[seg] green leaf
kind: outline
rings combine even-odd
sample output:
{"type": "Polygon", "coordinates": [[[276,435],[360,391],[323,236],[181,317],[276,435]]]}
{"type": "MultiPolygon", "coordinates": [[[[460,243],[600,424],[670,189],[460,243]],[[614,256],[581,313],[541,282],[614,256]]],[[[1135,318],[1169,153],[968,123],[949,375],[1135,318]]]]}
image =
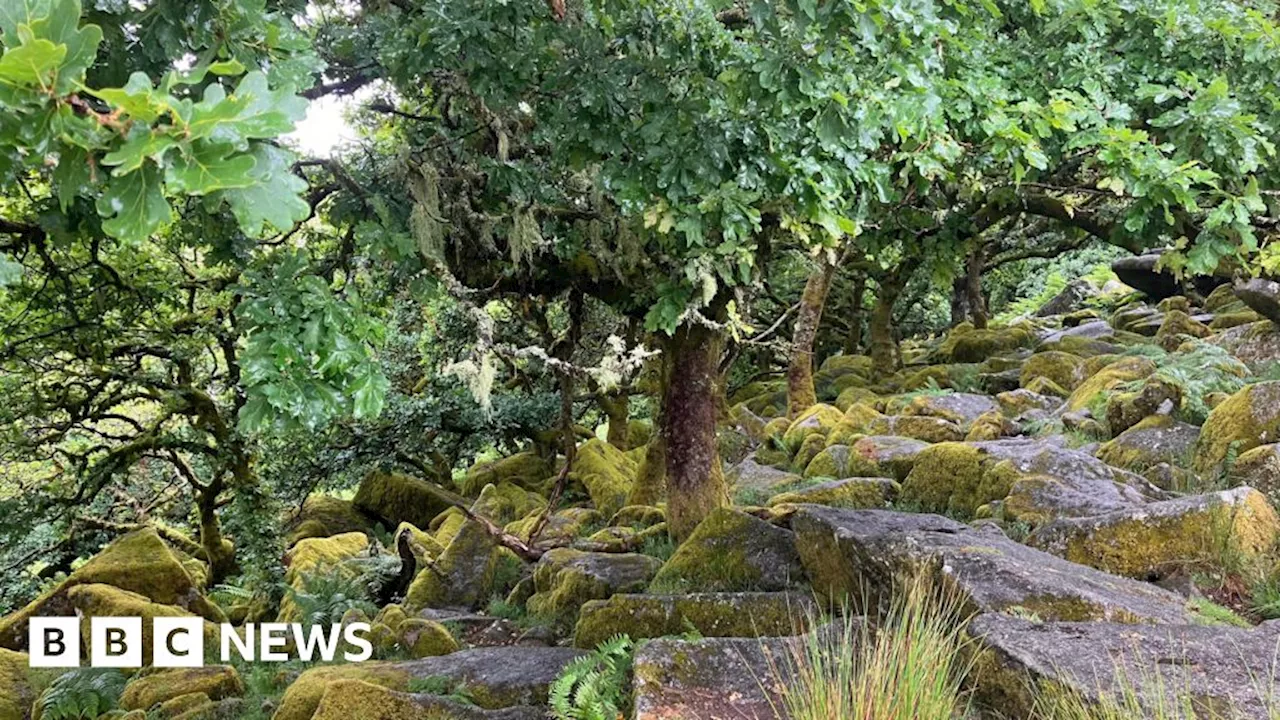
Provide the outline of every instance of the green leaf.
{"type": "Polygon", "coordinates": [[[0,81],[10,85],[47,88],[51,86],[58,68],[67,54],[67,46],[57,45],[46,39],[26,38],[22,44],[5,52],[0,58],[0,81]]]}
{"type": "Polygon", "coordinates": [[[39,19],[47,17],[50,11],[50,0],[0,0],[0,31],[3,31],[5,44],[15,48],[19,44],[18,29],[19,25],[30,25],[39,19]]]}
{"type": "Polygon", "coordinates": [[[208,66],[208,72],[216,75],[233,76],[242,74],[246,71],[244,65],[234,58],[227,61],[222,61],[213,63],[208,66]]]}
{"type": "Polygon", "coordinates": [[[92,178],[89,154],[79,148],[71,147],[61,153],[53,173],[52,179],[59,202],[60,209],[65,212],[71,205],[76,197],[85,189],[89,187],[92,178]]]}
{"type": "Polygon", "coordinates": [[[300,196],[307,188],[306,182],[290,171],[294,156],[288,151],[271,145],[259,144],[254,149],[252,155],[256,162],[254,170],[256,181],[254,187],[224,191],[223,195],[245,234],[254,237],[262,237],[270,226],[281,232],[287,231],[297,222],[304,220],[310,213],[310,205],[300,196]]]}
{"type": "Polygon", "coordinates": [[[297,122],[306,116],[307,101],[293,93],[292,88],[287,87],[274,91],[269,88],[267,78],[263,73],[255,71],[246,74],[231,96],[227,97],[219,85],[208,87],[201,103],[195,106],[191,118],[193,137],[209,137],[215,140],[240,145],[251,139],[269,139],[291,132],[297,122]]]}
{"type": "Polygon", "coordinates": [[[96,96],[114,107],[130,118],[143,124],[150,125],[161,116],[174,111],[177,102],[165,92],[158,91],[154,88],[150,79],[145,73],[136,72],[131,74],[124,88],[110,88],[93,91],[96,96]]]}
{"type": "Polygon", "coordinates": [[[60,64],[55,91],[61,94],[72,90],[83,81],[86,71],[94,63],[103,35],[101,28],[91,24],[80,26],[82,9],[80,0],[56,0],[47,19],[31,25],[34,33],[66,48],[66,55],[60,64]]]}
{"type": "Polygon", "coordinates": [[[112,181],[96,204],[99,215],[106,219],[101,226],[107,234],[129,243],[140,243],[169,222],[172,217],[172,210],[162,191],[159,169],[151,165],[145,165],[139,170],[112,181]]]}
{"type": "Polygon", "coordinates": [[[251,187],[258,183],[258,179],[253,173],[256,163],[255,158],[248,154],[235,154],[231,145],[197,142],[172,159],[166,171],[166,183],[171,191],[198,195],[202,195],[219,190],[251,187]]]}
{"type": "Polygon", "coordinates": [[[125,143],[114,151],[103,157],[102,164],[108,166],[114,166],[113,175],[121,176],[137,170],[148,158],[160,164],[166,152],[177,145],[177,140],[170,136],[139,126],[125,143]]]}

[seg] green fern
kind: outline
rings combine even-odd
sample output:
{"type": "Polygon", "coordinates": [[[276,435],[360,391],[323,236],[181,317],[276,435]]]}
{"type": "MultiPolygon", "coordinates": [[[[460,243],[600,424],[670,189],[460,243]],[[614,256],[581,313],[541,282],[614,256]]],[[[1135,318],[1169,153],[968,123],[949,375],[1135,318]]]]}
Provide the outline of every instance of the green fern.
{"type": "Polygon", "coordinates": [[[550,687],[549,694],[552,716],[557,720],[616,720],[623,715],[621,708],[626,704],[627,684],[633,658],[634,644],[627,635],[616,635],[598,646],[594,652],[579,658],[567,665],[550,687]]]}
{"type": "Polygon", "coordinates": [[[368,578],[362,573],[355,573],[342,567],[335,567],[325,571],[304,575],[300,587],[285,586],[285,591],[299,611],[303,624],[309,626],[317,625],[328,626],[340,622],[344,614],[350,610],[359,610],[370,616],[376,614],[378,609],[372,599],[368,578]]]}
{"type": "Polygon", "coordinates": [[[61,675],[42,693],[36,702],[43,720],[92,720],[116,708],[127,678],[120,670],[109,668],[79,668],[61,675]]]}

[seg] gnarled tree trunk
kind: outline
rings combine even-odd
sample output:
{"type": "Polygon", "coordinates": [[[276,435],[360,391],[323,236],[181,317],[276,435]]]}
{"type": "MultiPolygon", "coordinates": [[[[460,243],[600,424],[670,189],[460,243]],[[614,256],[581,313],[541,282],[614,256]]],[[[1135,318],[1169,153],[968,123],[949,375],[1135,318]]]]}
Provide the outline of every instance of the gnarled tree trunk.
{"type": "Polygon", "coordinates": [[[843,346],[843,352],[847,355],[855,355],[861,353],[863,331],[862,326],[865,313],[863,302],[866,285],[866,276],[860,273],[854,278],[851,296],[851,309],[849,319],[849,326],[843,346]]]}
{"type": "Polygon", "coordinates": [[[900,358],[893,326],[893,308],[902,290],[902,281],[896,277],[896,275],[879,280],[877,298],[869,321],[869,332],[870,354],[879,372],[890,373],[898,368],[900,358]]]}
{"type": "Polygon", "coordinates": [[[678,541],[685,539],[709,512],[728,503],[727,490],[718,453],[716,433],[718,381],[718,366],[721,349],[721,339],[716,331],[701,325],[683,325],[665,344],[665,388],[661,418],[661,440],[664,447],[668,496],[667,522],[670,535],[678,541]]]}
{"type": "Polygon", "coordinates": [[[629,398],[627,394],[611,395],[602,393],[598,396],[597,401],[608,422],[607,435],[606,439],[609,444],[623,451],[629,450],[628,432],[629,416],[629,398]]]}
{"type": "Polygon", "coordinates": [[[968,257],[966,267],[966,289],[967,303],[974,328],[981,329],[986,328],[988,323],[988,314],[985,299],[982,292],[981,277],[985,255],[984,246],[978,246],[968,257]]]}
{"type": "Polygon", "coordinates": [[[821,266],[810,273],[800,300],[795,322],[787,376],[788,402],[788,415],[794,418],[817,402],[813,376],[813,346],[835,270],[834,264],[823,262],[821,266]]]}

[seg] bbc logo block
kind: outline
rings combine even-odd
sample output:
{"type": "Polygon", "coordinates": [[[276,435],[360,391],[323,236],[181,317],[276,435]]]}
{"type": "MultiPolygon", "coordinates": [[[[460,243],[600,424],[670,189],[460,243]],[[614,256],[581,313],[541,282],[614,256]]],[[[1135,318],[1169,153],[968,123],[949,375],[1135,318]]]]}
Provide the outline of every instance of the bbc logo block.
{"type": "MultiPolygon", "coordinates": [[[[143,617],[93,617],[88,620],[89,664],[94,667],[139,668],[146,664],[161,668],[203,667],[206,657],[206,622],[200,617],[161,617],[150,620],[150,652],[147,656],[143,617]]],[[[368,623],[305,627],[301,624],[267,623],[256,626],[250,623],[241,629],[222,623],[218,645],[222,663],[230,662],[234,653],[245,661],[284,662],[292,659],[332,661],[341,649],[344,660],[361,663],[372,656],[372,645],[366,636],[370,629],[368,623]]],[[[79,667],[84,656],[81,647],[83,627],[81,619],[76,617],[37,617],[30,620],[28,632],[30,667],[64,668],[79,667]]]]}

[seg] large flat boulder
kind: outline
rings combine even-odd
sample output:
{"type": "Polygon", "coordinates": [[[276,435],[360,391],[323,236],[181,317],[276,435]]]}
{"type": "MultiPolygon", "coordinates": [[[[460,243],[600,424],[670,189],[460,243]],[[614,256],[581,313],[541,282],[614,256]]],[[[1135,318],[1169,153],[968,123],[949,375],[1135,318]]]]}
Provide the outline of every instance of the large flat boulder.
{"type": "Polygon", "coordinates": [[[745,513],[722,507],[710,513],[695,529],[657,573],[650,588],[650,592],[707,592],[774,591],[789,589],[803,581],[803,572],[791,532],[745,513]]]}
{"type": "Polygon", "coordinates": [[[1032,689],[1054,689],[1077,693],[1090,702],[1108,696],[1121,707],[1120,712],[1104,717],[1155,717],[1153,707],[1177,708],[1176,717],[1190,717],[1179,711],[1188,704],[1196,708],[1196,717],[1243,718],[1269,720],[1273,703],[1271,695],[1280,678],[1275,661],[1277,637],[1273,630],[1178,625],[1140,626],[1095,622],[1036,622],[991,613],[972,619],[967,631],[982,647],[972,678],[977,703],[1009,717],[1030,717],[1037,699],[1032,689]],[[1120,696],[1135,697],[1141,707],[1133,707],[1120,696]]]}
{"type": "Polygon", "coordinates": [[[1017,543],[997,532],[982,530],[939,516],[878,510],[847,510],[805,505],[791,518],[798,550],[816,593],[826,602],[850,602],[860,612],[886,606],[902,573],[923,572],[933,575],[938,583],[954,586],[972,612],[1029,612],[1047,620],[1105,620],[1130,623],[1186,623],[1193,617],[1182,598],[1158,587],[1105,573],[1017,543]]]}
{"type": "Polygon", "coordinates": [[[644,643],[636,652],[634,678],[634,720],[779,720],[778,710],[785,713],[782,692],[791,680],[789,669],[794,666],[798,640],[791,638],[709,638],[698,640],[663,638],[644,643]]]}
{"type": "Polygon", "coordinates": [[[789,635],[805,630],[818,610],[809,595],[797,592],[741,592],[737,593],[694,593],[675,595],[617,594],[606,600],[591,601],[582,606],[574,637],[575,646],[589,649],[617,634],[626,633],[634,640],[682,634],[694,629],[703,637],[761,637],[789,635]]]}
{"type": "Polygon", "coordinates": [[[406,692],[414,680],[437,678],[446,687],[459,687],[467,693],[478,708],[489,709],[546,705],[548,688],[566,665],[582,653],[574,649],[525,646],[507,646],[468,649],[446,655],[407,661],[357,663],[316,667],[303,672],[285,693],[272,720],[310,720],[329,688],[339,681],[358,680],[396,691],[406,692]]]}
{"type": "Polygon", "coordinates": [[[1229,490],[1151,503],[1136,509],[1083,518],[1064,518],[1038,528],[1028,539],[1028,543],[1072,561],[1130,577],[1152,580],[1190,568],[1222,566],[1224,555],[1232,559],[1258,560],[1270,553],[1280,538],[1280,520],[1265,497],[1253,488],[1239,487],[1229,490]]]}

